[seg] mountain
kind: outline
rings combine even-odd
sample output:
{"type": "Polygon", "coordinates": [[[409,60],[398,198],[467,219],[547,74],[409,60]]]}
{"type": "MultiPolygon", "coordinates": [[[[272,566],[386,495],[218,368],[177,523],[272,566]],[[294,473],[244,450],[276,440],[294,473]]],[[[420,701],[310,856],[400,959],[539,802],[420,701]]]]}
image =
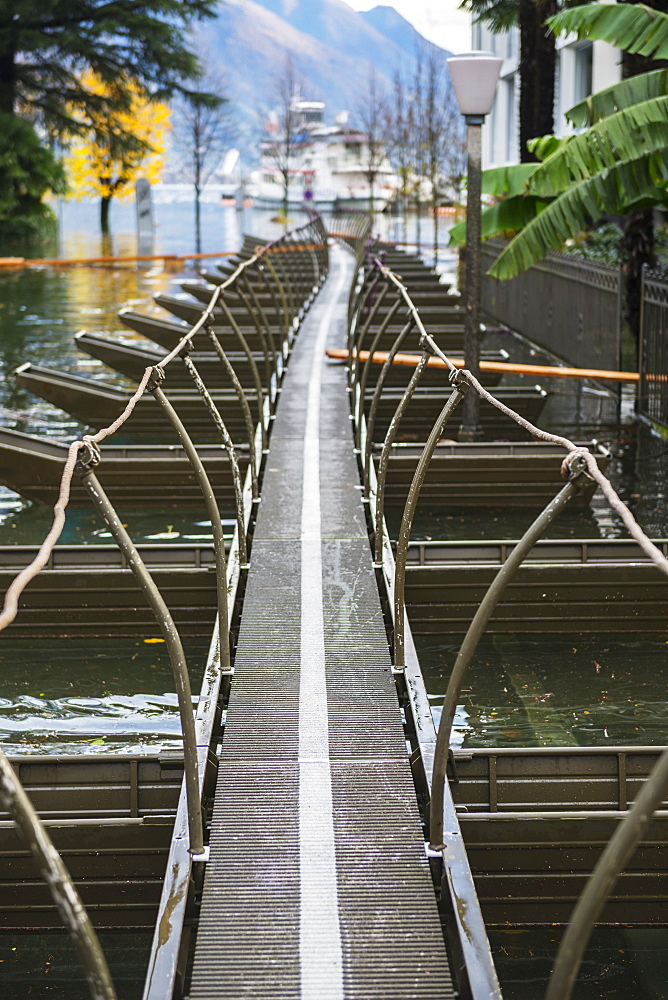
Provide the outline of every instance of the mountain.
{"type": "Polygon", "coordinates": [[[223,0],[215,21],[209,22],[197,42],[203,60],[222,71],[226,80],[227,94],[237,113],[240,129],[240,145],[248,158],[257,147],[262,116],[277,102],[277,83],[289,54],[298,73],[303,78],[302,97],[326,102],[326,120],[331,121],[338,110],[350,111],[350,125],[355,125],[356,111],[363,105],[371,65],[375,69],[379,86],[390,92],[393,75],[398,70],[410,77],[413,73],[417,52],[427,47],[449,55],[427,41],[391,7],[378,7],[363,13],[356,12],[342,0],[223,0]]]}

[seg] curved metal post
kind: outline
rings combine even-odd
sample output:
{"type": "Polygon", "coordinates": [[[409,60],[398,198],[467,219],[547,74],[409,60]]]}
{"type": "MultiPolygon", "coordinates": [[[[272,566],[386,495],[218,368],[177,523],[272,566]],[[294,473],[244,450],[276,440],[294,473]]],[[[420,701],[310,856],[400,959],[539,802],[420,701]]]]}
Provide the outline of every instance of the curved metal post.
{"type": "Polygon", "coordinates": [[[401,670],[405,667],[405,610],[404,601],[406,562],[412,524],[420,493],[429,464],[447,421],[468,388],[468,384],[460,382],[460,371],[450,375],[453,390],[434,425],[418,462],[408,494],[403,514],[397,545],[394,587],[394,667],[401,670]]]}
{"type": "Polygon", "coordinates": [[[239,555],[240,562],[243,567],[247,567],[247,549],[245,527],[243,492],[243,486],[235,447],[216,404],[202,380],[194,364],[188,354],[184,352],[183,360],[196,385],[215,424],[229,458],[232,472],[235,497],[235,503],[238,533],[239,555]]]}
{"type": "Polygon", "coordinates": [[[348,360],[350,371],[350,383],[354,388],[357,383],[359,367],[358,358],[361,349],[366,335],[388,291],[388,285],[384,284],[375,300],[372,304],[368,315],[360,327],[356,327],[351,343],[348,360]]]}
{"type": "Polygon", "coordinates": [[[179,635],[169,610],[131,539],[126,531],[93,471],[93,466],[99,464],[99,452],[88,445],[88,454],[81,454],[76,469],[94,504],[103,517],[153,611],[168,648],[178,699],[184,746],[184,772],[188,809],[189,835],[189,852],[199,856],[204,850],[202,815],[198,776],[197,745],[190,683],[185,656],[179,635]]]}
{"type": "Polygon", "coordinates": [[[647,778],[631,808],[622,820],[600,856],[575,907],[560,944],[544,1000],[570,1000],[582,959],[593,929],[618,878],[632,856],[639,842],[652,821],[654,812],[660,807],[668,792],[668,749],[666,749],[647,778]]]}
{"type": "Polygon", "coordinates": [[[86,976],[91,997],[95,1000],[116,1000],[116,994],[105,957],[94,929],[70,875],[4,752],[0,751],[0,801],[19,828],[43,877],[47,884],[65,926],[74,943],[86,976]]]}
{"type": "Polygon", "coordinates": [[[272,279],[271,290],[276,308],[277,314],[283,316],[285,332],[284,333],[284,340],[289,346],[290,332],[290,321],[288,305],[282,283],[267,253],[261,257],[261,265],[267,269],[272,279]],[[280,306],[277,294],[277,288],[280,299],[280,306]]]}
{"type": "Polygon", "coordinates": [[[352,351],[352,346],[354,341],[357,336],[357,330],[360,324],[363,324],[362,315],[367,303],[377,284],[379,279],[379,275],[376,269],[371,268],[365,275],[356,301],[353,306],[351,317],[349,321],[347,340],[347,349],[350,355],[352,351]]]}
{"type": "Polygon", "coordinates": [[[265,330],[268,341],[272,362],[272,367],[275,372],[277,369],[276,348],[271,325],[268,321],[265,311],[259,300],[253,283],[251,283],[248,277],[248,272],[246,271],[243,276],[245,286],[254,306],[255,315],[259,316],[259,320],[265,330]]]}
{"type": "Polygon", "coordinates": [[[280,244],[268,251],[270,253],[275,255],[286,276],[286,283],[291,304],[291,315],[293,324],[299,317],[301,308],[297,301],[296,294],[295,294],[298,289],[298,282],[295,280],[293,262],[291,257],[292,253],[291,242],[288,237],[284,237],[280,244]]]}
{"type": "MultiPolygon", "coordinates": [[[[363,367],[361,376],[356,383],[359,387],[359,393],[357,397],[356,425],[357,443],[358,448],[361,447],[361,416],[363,412],[366,389],[368,378],[373,362],[373,356],[381,338],[402,304],[398,298],[388,312],[375,334],[368,351],[368,356],[363,367]]],[[[359,371],[359,363],[356,370],[359,371]]],[[[361,344],[358,349],[361,350],[361,344]]]]}
{"type": "Polygon", "coordinates": [[[360,295],[365,283],[365,276],[363,273],[363,264],[357,260],[351,284],[348,299],[347,318],[349,334],[352,327],[353,314],[360,295]]]}
{"type": "MultiPolygon", "coordinates": [[[[271,355],[261,326],[246,295],[239,284],[235,290],[243,304],[255,328],[261,347],[264,356],[265,374],[266,382],[269,387],[271,386],[272,373],[275,369],[275,358],[271,355]]],[[[270,407],[271,409],[271,398],[269,398],[270,407]]]]}
{"type": "Polygon", "coordinates": [[[397,337],[382,367],[378,377],[369,409],[369,415],[367,421],[367,436],[365,454],[363,466],[365,471],[365,495],[368,496],[369,484],[368,471],[370,467],[371,453],[373,445],[373,439],[377,412],[384,385],[394,359],[404,341],[413,328],[414,324],[414,318],[412,315],[397,337]]]}
{"type": "MultiPolygon", "coordinates": [[[[207,512],[211,519],[217,578],[217,602],[219,621],[220,648],[221,666],[226,669],[231,666],[227,593],[227,570],[224,537],[219,509],[208,476],[197,451],[177,412],[158,384],[152,385],[150,381],[147,387],[165,413],[176,433],[190,461],[201,488],[207,512]]],[[[155,368],[156,378],[161,381],[162,368],[155,368]]]]}
{"type": "Polygon", "coordinates": [[[291,279],[290,270],[285,261],[285,255],[280,252],[280,248],[268,249],[264,256],[268,259],[271,255],[273,264],[276,270],[281,276],[281,282],[285,292],[288,304],[288,313],[289,325],[292,327],[298,314],[294,298],[294,288],[291,279]]]}
{"type": "MultiPolygon", "coordinates": [[[[377,564],[382,563],[382,525],[384,513],[384,504],[385,488],[390,451],[395,439],[400,423],[423,373],[425,367],[431,354],[430,350],[425,350],[416,367],[411,377],[388,428],[380,457],[377,476],[374,541],[374,559],[377,564]]],[[[365,484],[369,482],[370,476],[365,468],[365,484]]]]}
{"type": "MultiPolygon", "coordinates": [[[[225,314],[233,329],[249,362],[255,388],[257,400],[258,420],[262,433],[262,442],[263,448],[267,448],[267,431],[264,418],[264,403],[265,393],[255,358],[227,303],[221,298],[218,304],[225,314]]],[[[206,330],[217,354],[223,349],[212,327],[207,326],[206,330]]],[[[267,388],[267,396],[271,395],[271,380],[267,388]]]]}
{"type": "Polygon", "coordinates": [[[443,801],[450,736],[459,696],[472,659],[481,637],[501,597],[529,552],[579,489],[584,479],[591,480],[586,471],[586,462],[577,455],[570,464],[570,480],[550,502],[530,526],[511,552],[482,599],[467,632],[456,658],[446,691],[445,699],[439,726],[435,752],[430,817],[430,839],[433,849],[441,850],[443,842],[443,801]]]}
{"type": "Polygon", "coordinates": [[[243,388],[227,355],[212,329],[207,326],[207,332],[234,388],[242,410],[249,446],[252,498],[257,501],[259,494],[257,473],[258,474],[257,458],[255,444],[255,427],[253,423],[250,407],[243,388]]]}

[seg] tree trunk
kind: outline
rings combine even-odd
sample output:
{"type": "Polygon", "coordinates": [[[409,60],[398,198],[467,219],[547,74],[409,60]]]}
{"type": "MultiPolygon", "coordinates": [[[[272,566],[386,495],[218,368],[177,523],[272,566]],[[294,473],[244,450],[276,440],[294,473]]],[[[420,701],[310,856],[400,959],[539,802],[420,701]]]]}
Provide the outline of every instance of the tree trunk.
{"type": "Polygon", "coordinates": [[[420,213],[421,205],[419,184],[416,193],[416,242],[418,255],[420,254],[421,246],[421,218],[420,213]]]}
{"type": "MultiPolygon", "coordinates": [[[[644,263],[654,267],[656,262],[655,254],[653,214],[651,208],[628,213],[625,217],[623,229],[623,245],[627,259],[624,269],[624,317],[637,345],[640,338],[640,323],[642,284],[642,270],[644,263]]],[[[668,66],[667,61],[653,61],[641,55],[622,52],[622,78],[626,79],[644,72],[668,66]]],[[[668,0],[646,0],[645,5],[668,14],[668,0]]]]}
{"type": "Polygon", "coordinates": [[[16,77],[15,62],[16,54],[12,44],[8,43],[0,51],[0,112],[4,112],[10,114],[14,114],[14,109],[16,97],[16,77]]]}
{"type": "Polygon", "coordinates": [[[201,253],[201,194],[199,186],[195,186],[195,249],[197,254],[201,253]]]}
{"type": "Polygon", "coordinates": [[[527,150],[528,139],[554,133],[554,82],[556,63],[555,36],[545,28],[545,19],[555,13],[557,8],[556,0],[543,0],[539,2],[532,0],[519,0],[520,50],[519,72],[520,86],[519,127],[520,158],[522,162],[534,162],[537,158],[527,150]]]}
{"type": "Polygon", "coordinates": [[[653,209],[647,208],[628,213],[624,220],[623,244],[626,254],[626,262],[624,267],[625,287],[625,317],[637,343],[639,341],[640,329],[642,270],[644,265],[655,266],[653,209]]]}
{"type": "Polygon", "coordinates": [[[195,204],[195,253],[201,253],[201,201],[202,161],[200,155],[199,148],[196,148],[194,158],[194,182],[195,204]]]}
{"type": "Polygon", "coordinates": [[[110,208],[112,196],[110,195],[105,195],[101,197],[100,208],[100,226],[102,233],[109,233],[109,224],[110,208]]]}

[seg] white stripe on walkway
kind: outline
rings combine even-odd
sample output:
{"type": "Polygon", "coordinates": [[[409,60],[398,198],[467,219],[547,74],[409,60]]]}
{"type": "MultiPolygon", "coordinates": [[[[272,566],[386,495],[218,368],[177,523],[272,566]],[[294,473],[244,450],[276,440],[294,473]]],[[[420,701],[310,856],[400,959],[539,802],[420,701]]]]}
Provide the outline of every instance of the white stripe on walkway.
{"type": "Polygon", "coordinates": [[[301,1000],[343,1000],[343,976],[332,805],[332,790],[329,754],[323,611],[322,542],[320,499],[320,422],[321,376],[327,335],[349,271],[338,254],[338,280],[324,311],[313,346],[313,357],[309,383],[303,457],[303,494],[301,518],[301,662],[299,708],[300,915],[301,1000]]]}

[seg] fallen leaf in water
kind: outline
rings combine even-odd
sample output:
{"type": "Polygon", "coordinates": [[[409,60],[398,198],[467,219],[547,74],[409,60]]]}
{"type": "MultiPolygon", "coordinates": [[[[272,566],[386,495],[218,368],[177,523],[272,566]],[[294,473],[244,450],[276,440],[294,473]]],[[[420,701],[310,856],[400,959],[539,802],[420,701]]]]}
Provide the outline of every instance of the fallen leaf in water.
{"type": "Polygon", "coordinates": [[[599,674],[601,669],[601,665],[596,661],[594,659],[593,661],[595,668],[596,673],[599,674]]]}
{"type": "Polygon", "coordinates": [[[143,642],[147,644],[162,643],[166,642],[163,638],[159,638],[155,637],[157,638],[152,638],[144,639],[143,642]]]}

